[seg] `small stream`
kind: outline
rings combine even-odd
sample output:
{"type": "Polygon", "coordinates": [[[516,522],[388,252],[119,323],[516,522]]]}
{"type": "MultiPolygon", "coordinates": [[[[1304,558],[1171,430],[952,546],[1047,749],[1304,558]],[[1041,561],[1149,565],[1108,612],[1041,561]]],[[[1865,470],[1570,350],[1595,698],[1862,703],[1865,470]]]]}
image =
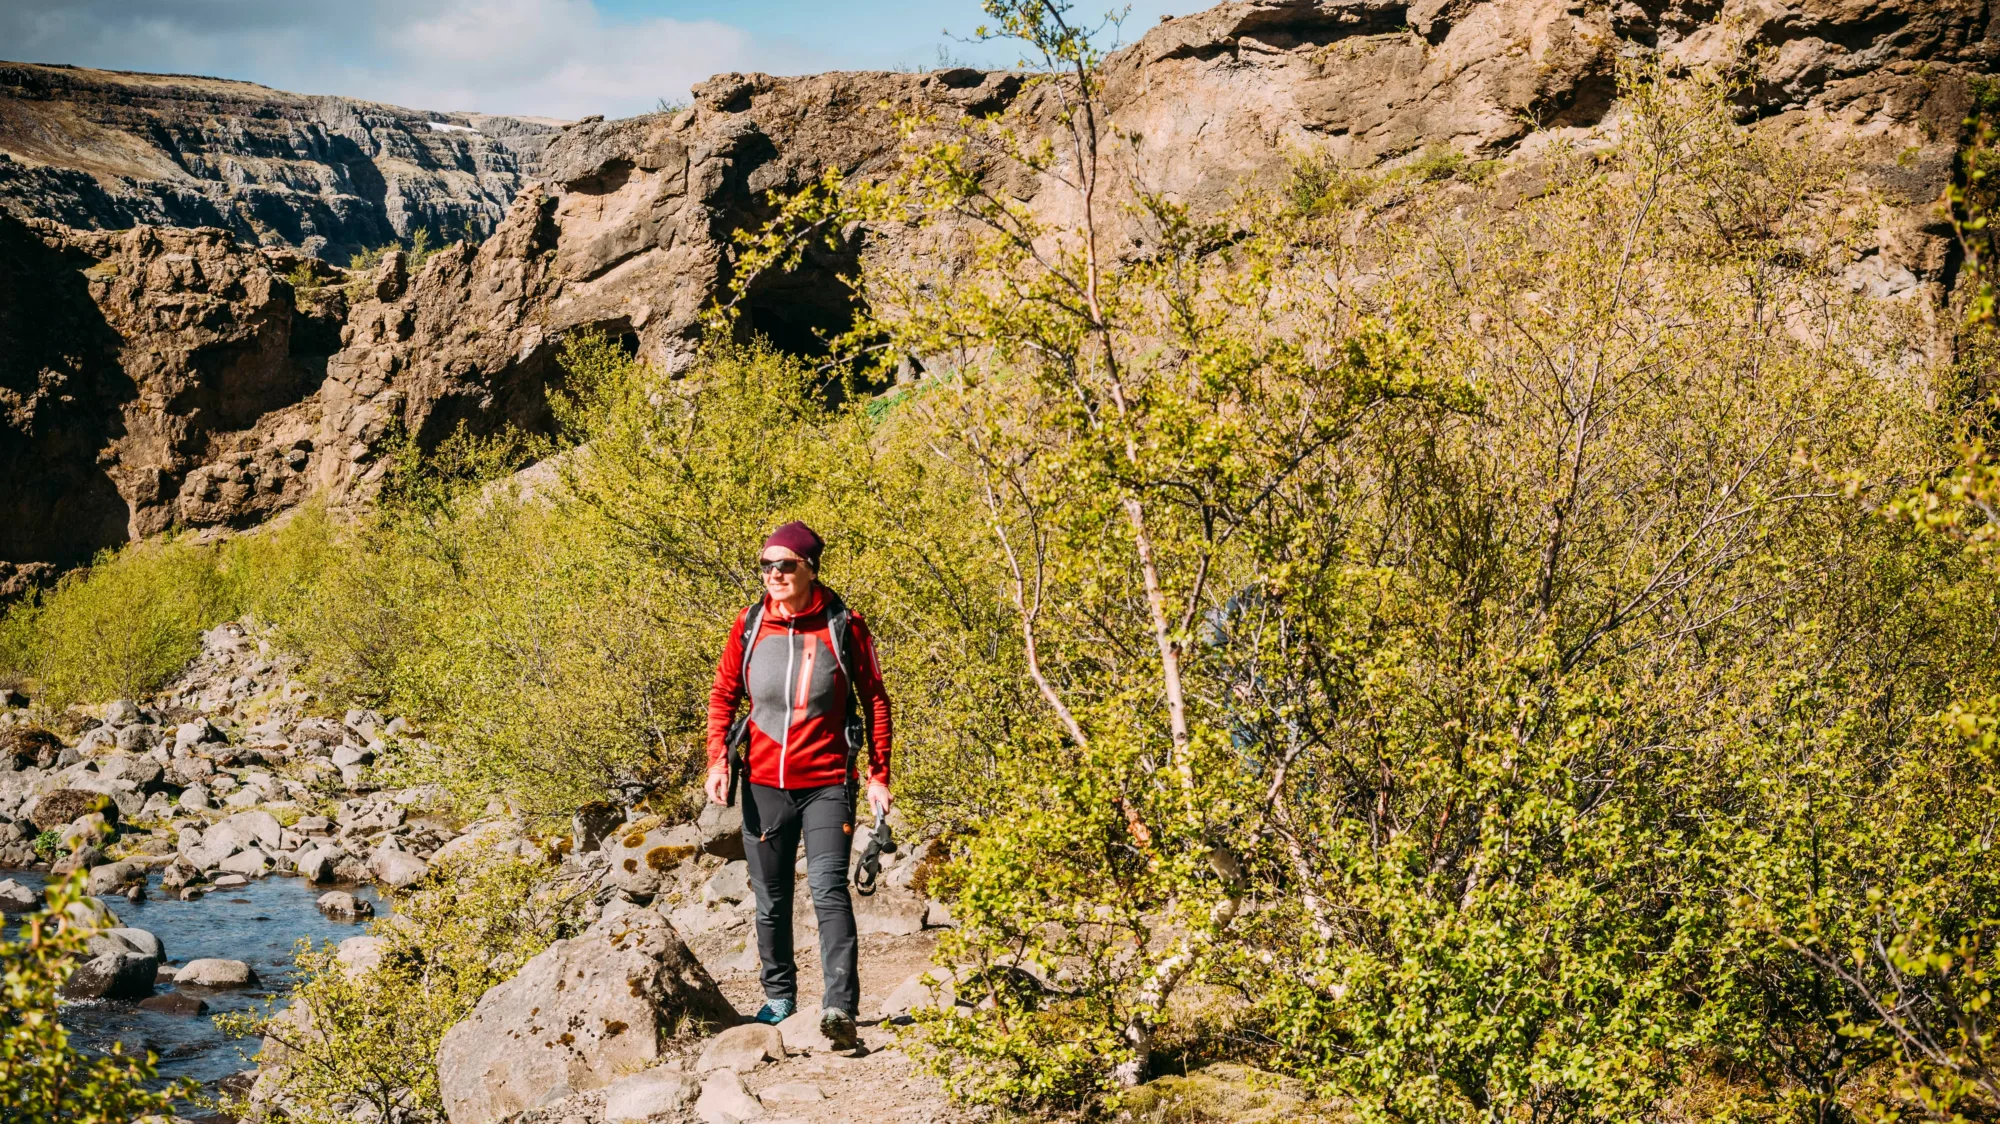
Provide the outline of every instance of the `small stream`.
{"type": "MultiPolygon", "coordinates": [[[[117,1040],[128,1054],[153,1051],[162,1079],[189,1077],[206,1084],[248,1067],[259,1045],[255,1039],[226,1040],[211,1020],[214,1014],[260,1008],[272,995],[282,997],[291,984],[294,946],[303,937],[317,945],[363,934],[366,924],[331,921],[316,909],[316,899],[329,889],[344,889],[388,912],[372,887],[311,885],[296,877],[271,876],[187,902],[161,895],[156,874],[148,883],[148,899],[135,903],[117,897],[105,900],[124,925],[150,931],[162,940],[169,963],[177,967],[200,957],[244,960],[258,973],[260,986],[241,990],[184,989],[208,1002],[209,1014],[191,1017],[142,1010],[132,1001],[90,1001],[65,1004],[63,1018],[78,1046],[101,1052],[117,1040]]],[[[0,876],[40,890],[49,882],[45,872],[0,869],[0,876]]],[[[155,994],[174,990],[173,985],[160,985],[155,994]]]]}

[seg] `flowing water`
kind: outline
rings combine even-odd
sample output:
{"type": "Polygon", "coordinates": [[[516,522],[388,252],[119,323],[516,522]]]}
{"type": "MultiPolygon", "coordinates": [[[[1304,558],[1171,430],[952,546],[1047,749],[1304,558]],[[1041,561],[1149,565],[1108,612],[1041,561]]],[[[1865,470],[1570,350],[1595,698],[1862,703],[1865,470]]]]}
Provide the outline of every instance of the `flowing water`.
{"type": "MultiPolygon", "coordinates": [[[[169,963],[177,966],[202,957],[247,961],[256,972],[260,985],[242,990],[182,989],[208,1002],[209,1014],[190,1017],[143,1010],[131,1001],[93,1001],[65,1004],[62,1017],[79,1046],[104,1051],[116,1040],[129,1053],[152,1050],[158,1057],[162,1079],[190,1077],[206,1084],[248,1067],[257,1049],[257,1040],[226,1040],[212,1021],[213,1014],[262,1008],[268,999],[282,1000],[292,981],[292,955],[297,941],[308,938],[315,946],[363,934],[365,924],[331,921],[316,909],[317,896],[332,888],[345,889],[387,911],[372,887],[312,886],[301,879],[272,876],[186,903],[160,894],[157,876],[148,885],[149,898],[136,904],[117,897],[105,900],[126,926],[152,931],[162,940],[169,963]]],[[[41,890],[48,880],[40,871],[0,871],[1,876],[41,890]]],[[[169,983],[155,988],[156,995],[175,990],[169,983]]]]}

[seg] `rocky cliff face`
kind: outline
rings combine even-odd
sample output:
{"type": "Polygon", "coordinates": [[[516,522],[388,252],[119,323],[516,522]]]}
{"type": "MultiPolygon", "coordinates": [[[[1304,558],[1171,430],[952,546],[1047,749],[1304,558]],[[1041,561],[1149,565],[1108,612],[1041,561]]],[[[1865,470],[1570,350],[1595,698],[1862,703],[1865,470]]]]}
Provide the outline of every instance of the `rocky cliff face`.
{"type": "Polygon", "coordinates": [[[118,229],[141,224],[223,228],[250,245],[287,245],[335,260],[427,230],[434,246],[459,238],[484,239],[532,173],[540,151],[558,130],[556,123],[479,115],[426,113],[345,98],[300,96],[242,82],[0,62],[0,204],[20,216],[48,218],[79,228],[118,229]]]}
{"type": "Polygon", "coordinates": [[[300,310],[285,276],[307,263],[293,252],[240,249],[224,230],[156,228],[78,232],[43,221],[30,226],[0,214],[0,480],[0,561],[73,564],[100,547],[155,534],[171,526],[244,525],[297,502],[305,496],[319,414],[311,401],[339,344],[339,311],[300,310]]]}
{"type": "MultiPolygon", "coordinates": [[[[0,407],[0,471],[21,482],[0,511],[0,562],[74,561],[80,551],[175,526],[247,525],[312,493],[365,499],[379,475],[379,443],[395,426],[434,440],[458,426],[542,425],[560,335],[581,326],[604,330],[668,369],[689,355],[703,307],[729,280],[732,232],[768,217],[778,198],[832,166],[859,177],[887,172],[898,158],[895,111],[1010,113],[1028,131],[1047,125],[1051,99],[1013,75],[955,68],[926,74],[720,75],[698,87],[691,110],[565,128],[538,155],[540,182],[522,190],[484,243],[449,247],[412,274],[398,254],[339,298],[304,309],[282,277],[299,259],[211,231],[74,232],[0,224],[0,407]]],[[[1761,129],[1825,133],[1848,145],[1858,178],[1881,200],[1878,240],[1851,269],[1877,296],[1940,300],[1954,268],[1950,230],[1936,204],[1950,179],[1974,78],[2000,54],[1999,15],[1982,0],[1458,0],[1251,0],[1164,22],[1106,62],[1107,96],[1116,124],[1132,136],[1132,175],[1199,208],[1218,206],[1245,182],[1274,182],[1302,150],[1362,168],[1410,160],[1434,145],[1495,159],[1531,186],[1538,152],[1598,122],[1610,111],[1621,59],[1721,65],[1755,76],[1742,101],[1761,129]]],[[[906,256],[899,231],[883,229],[759,287],[746,309],[749,326],[796,352],[849,322],[851,294],[841,278],[860,255],[906,256]]],[[[1027,178],[1007,189],[1056,218],[1067,200],[1027,178]]],[[[287,137],[315,135],[300,119],[282,127],[287,137]]]]}

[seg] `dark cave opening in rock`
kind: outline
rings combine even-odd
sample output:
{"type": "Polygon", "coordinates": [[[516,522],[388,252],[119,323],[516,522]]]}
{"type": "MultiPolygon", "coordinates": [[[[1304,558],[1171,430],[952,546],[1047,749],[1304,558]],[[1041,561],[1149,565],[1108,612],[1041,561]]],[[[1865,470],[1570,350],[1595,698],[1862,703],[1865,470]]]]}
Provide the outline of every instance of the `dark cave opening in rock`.
{"type": "Polygon", "coordinates": [[[851,281],[856,271],[854,257],[846,255],[811,256],[797,268],[758,280],[746,297],[735,333],[741,342],[760,337],[778,351],[805,361],[819,372],[822,391],[830,405],[841,403],[853,392],[872,393],[886,389],[894,380],[857,369],[850,359],[836,354],[832,343],[852,330],[865,313],[865,304],[851,281]]]}
{"type": "Polygon", "coordinates": [[[845,277],[834,271],[808,267],[789,272],[754,286],[745,303],[740,330],[745,337],[762,336],[778,351],[810,360],[824,360],[831,354],[828,342],[852,329],[858,307],[857,296],[845,277]]]}

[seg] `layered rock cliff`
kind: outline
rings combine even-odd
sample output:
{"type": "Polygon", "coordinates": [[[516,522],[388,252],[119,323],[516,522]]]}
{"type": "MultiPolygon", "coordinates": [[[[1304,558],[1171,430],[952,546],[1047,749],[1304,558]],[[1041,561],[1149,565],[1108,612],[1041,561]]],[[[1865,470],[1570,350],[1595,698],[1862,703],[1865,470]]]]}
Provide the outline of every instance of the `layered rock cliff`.
{"type": "Polygon", "coordinates": [[[242,82],[0,62],[0,205],[22,217],[48,218],[78,228],[119,229],[142,224],[225,229],[249,245],[290,245],[334,261],[426,231],[432,244],[487,237],[533,171],[537,156],[560,126],[552,122],[476,115],[427,113],[346,98],[301,96],[242,82]]]}
{"type": "MultiPolygon", "coordinates": [[[[899,158],[896,111],[1007,113],[1026,131],[1045,127],[1054,111],[1047,94],[1006,73],[951,68],[927,74],[720,75],[697,87],[692,109],[564,128],[538,155],[539,181],[522,189],[484,243],[450,246],[413,273],[399,254],[340,294],[304,303],[285,280],[303,260],[218,231],[81,232],[0,222],[0,336],[0,471],[19,483],[0,503],[0,563],[73,562],[89,549],[177,526],[248,525],[311,494],[363,500],[379,476],[382,437],[399,427],[433,441],[459,426],[542,425],[561,335],[582,326],[603,330],[670,370],[690,354],[702,309],[729,281],[734,232],[767,218],[780,197],[832,166],[859,177],[887,173],[899,158]]],[[[1748,77],[1742,110],[1764,130],[1812,132],[1842,144],[1879,205],[1876,239],[1849,268],[1877,296],[1941,302],[1955,266],[1949,226],[1937,204],[1952,174],[1974,83],[2000,53],[1999,13],[1982,0],[1446,0],[1251,0],[1164,22],[1106,62],[1106,98],[1139,181],[1200,208],[1218,206],[1247,182],[1274,182],[1302,151],[1360,168],[1411,160],[1442,144],[1470,157],[1497,158],[1531,192],[1538,155],[1611,112],[1621,63],[1649,58],[1730,68],[1748,77]]],[[[843,279],[860,255],[907,256],[899,230],[859,231],[847,248],[762,283],[748,303],[747,325],[798,352],[849,322],[852,296],[843,279]]],[[[1026,177],[1006,189],[1056,218],[1067,198],[1026,177]]]]}

